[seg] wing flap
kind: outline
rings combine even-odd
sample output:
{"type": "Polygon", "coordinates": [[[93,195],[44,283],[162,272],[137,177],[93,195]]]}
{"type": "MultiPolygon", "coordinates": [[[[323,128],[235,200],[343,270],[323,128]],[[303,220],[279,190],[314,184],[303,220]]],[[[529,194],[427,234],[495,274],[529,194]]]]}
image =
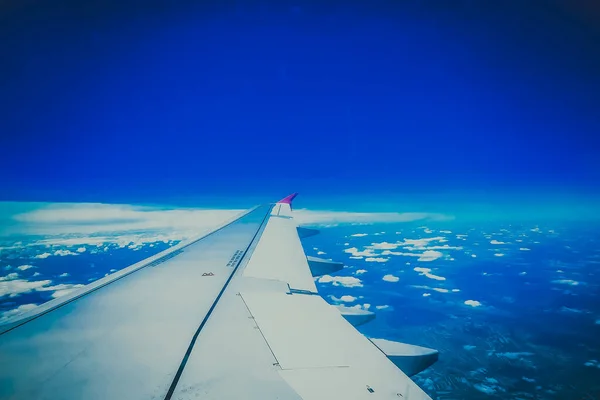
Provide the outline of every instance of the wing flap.
{"type": "Polygon", "coordinates": [[[430,399],[406,374],[400,370],[375,346],[368,339],[353,328],[336,309],[328,304],[320,296],[303,294],[252,292],[241,292],[242,296],[270,348],[282,369],[280,374],[304,400],[331,398],[349,399],[382,398],[430,399]]]}

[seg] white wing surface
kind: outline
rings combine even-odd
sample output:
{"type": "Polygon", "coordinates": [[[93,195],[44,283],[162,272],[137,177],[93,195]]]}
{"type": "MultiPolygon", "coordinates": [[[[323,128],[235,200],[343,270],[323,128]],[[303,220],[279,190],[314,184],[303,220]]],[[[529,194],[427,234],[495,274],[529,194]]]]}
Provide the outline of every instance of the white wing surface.
{"type": "Polygon", "coordinates": [[[325,399],[430,399],[427,395],[401,370],[383,350],[357,331],[342,315],[319,296],[292,215],[291,204],[294,194],[275,204],[258,207],[216,230],[188,244],[169,250],[85,287],[66,298],[50,302],[0,327],[0,399],[6,399],[325,399]]]}

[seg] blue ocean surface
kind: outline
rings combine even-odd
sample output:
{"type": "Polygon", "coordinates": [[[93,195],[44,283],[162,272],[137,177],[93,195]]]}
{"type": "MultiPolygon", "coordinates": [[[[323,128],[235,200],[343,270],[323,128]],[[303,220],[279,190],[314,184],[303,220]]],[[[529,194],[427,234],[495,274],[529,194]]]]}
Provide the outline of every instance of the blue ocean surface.
{"type": "MultiPolygon", "coordinates": [[[[337,273],[316,278],[320,294],[330,303],[369,309],[378,315],[375,320],[358,328],[366,336],[399,341],[439,349],[440,357],[436,365],[412,378],[435,399],[600,399],[600,277],[597,272],[600,265],[600,229],[592,224],[553,221],[543,224],[494,221],[486,223],[445,220],[362,224],[332,224],[319,227],[321,234],[303,240],[305,254],[345,262],[345,268],[337,273]]],[[[49,237],[37,235],[4,237],[0,251],[0,310],[3,320],[125,267],[178,243],[171,238],[136,235],[123,236],[49,237]]]]}

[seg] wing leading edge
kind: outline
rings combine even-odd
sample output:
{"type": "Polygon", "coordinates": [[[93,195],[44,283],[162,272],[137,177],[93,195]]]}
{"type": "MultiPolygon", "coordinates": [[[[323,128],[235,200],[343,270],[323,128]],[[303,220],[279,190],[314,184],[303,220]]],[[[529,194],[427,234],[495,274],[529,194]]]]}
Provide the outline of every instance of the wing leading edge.
{"type": "Polygon", "coordinates": [[[312,276],[339,266],[335,263],[319,266],[324,260],[308,260],[303,251],[292,210],[293,194],[274,204],[259,207],[189,245],[178,249],[179,253],[156,265],[143,262],[128,274],[23,321],[0,334],[0,398],[21,399],[95,399],[116,398],[139,399],[261,399],[274,398],[297,399],[431,399],[407,376],[426,368],[437,359],[437,351],[362,336],[342,314],[319,296],[312,276]]]}

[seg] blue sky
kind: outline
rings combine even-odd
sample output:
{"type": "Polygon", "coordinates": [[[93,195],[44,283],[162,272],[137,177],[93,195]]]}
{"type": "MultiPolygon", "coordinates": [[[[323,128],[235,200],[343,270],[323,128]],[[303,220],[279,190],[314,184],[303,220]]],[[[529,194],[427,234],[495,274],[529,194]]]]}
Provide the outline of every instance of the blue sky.
{"type": "Polygon", "coordinates": [[[4,5],[0,17],[0,32],[3,60],[0,64],[1,200],[126,202],[130,203],[219,204],[235,195],[246,200],[227,203],[234,208],[300,191],[316,203],[331,202],[328,197],[361,205],[393,203],[400,200],[431,203],[475,197],[481,201],[509,197],[533,203],[550,194],[553,203],[593,202],[600,178],[600,73],[599,9],[580,0],[564,5],[515,1],[451,2],[232,2],[227,5],[149,2],[62,1],[4,5]]]}

